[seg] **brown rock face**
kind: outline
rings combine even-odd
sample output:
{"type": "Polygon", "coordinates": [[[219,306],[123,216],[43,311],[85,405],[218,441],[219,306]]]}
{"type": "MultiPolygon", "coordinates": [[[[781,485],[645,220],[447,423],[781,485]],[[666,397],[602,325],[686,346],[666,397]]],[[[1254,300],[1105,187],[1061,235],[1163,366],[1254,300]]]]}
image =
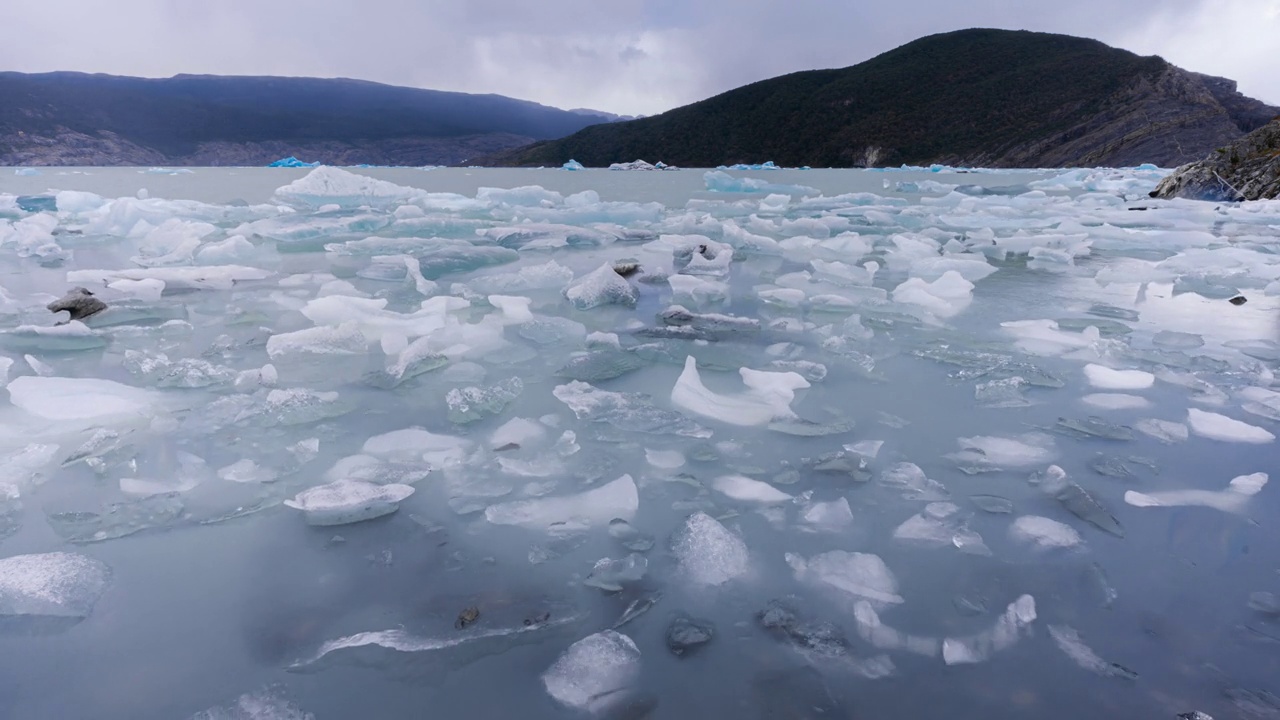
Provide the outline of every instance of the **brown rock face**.
{"type": "Polygon", "coordinates": [[[1233,143],[1220,147],[1204,159],[1181,167],[1162,181],[1151,196],[1162,198],[1184,198],[1217,201],[1236,201],[1280,198],[1280,115],[1272,121],[1233,143]]]}

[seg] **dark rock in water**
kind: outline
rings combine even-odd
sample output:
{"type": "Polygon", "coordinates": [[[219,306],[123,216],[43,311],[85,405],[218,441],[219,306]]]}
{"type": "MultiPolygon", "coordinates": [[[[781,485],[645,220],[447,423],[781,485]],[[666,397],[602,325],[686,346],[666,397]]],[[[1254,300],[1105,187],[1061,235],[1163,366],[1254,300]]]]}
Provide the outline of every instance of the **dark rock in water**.
{"type": "Polygon", "coordinates": [[[70,320],[77,321],[94,315],[108,308],[107,304],[98,299],[88,289],[81,287],[75,287],[61,298],[50,303],[46,306],[49,311],[55,313],[66,311],[70,313],[70,320]]]}
{"type": "Polygon", "coordinates": [[[460,612],[455,623],[455,628],[460,629],[465,629],[479,619],[480,613],[478,607],[473,606],[467,608],[460,612]]]}
{"type": "Polygon", "coordinates": [[[1280,116],[1226,147],[1219,147],[1205,159],[1180,167],[1162,181],[1150,195],[1157,198],[1184,198],[1213,201],[1241,201],[1280,198],[1280,116]]]}
{"type": "Polygon", "coordinates": [[[1056,498],[1061,505],[1075,516],[1090,523],[1102,530],[1118,537],[1125,537],[1125,531],[1116,518],[1091,495],[1076,483],[1069,483],[1057,493],[1056,498]]]}
{"type": "Polygon", "coordinates": [[[666,640],[668,649],[677,656],[683,656],[696,650],[703,645],[711,641],[714,635],[714,625],[708,621],[683,616],[675,619],[667,629],[666,640]]]}
{"type": "Polygon", "coordinates": [[[773,601],[766,609],[757,615],[757,619],[761,626],[767,630],[780,634],[801,650],[829,657],[847,656],[849,644],[847,639],[839,628],[829,623],[820,621],[802,621],[793,609],[780,601],[773,601]]]}
{"type": "Polygon", "coordinates": [[[615,272],[622,277],[626,278],[636,274],[640,271],[641,267],[640,262],[630,259],[627,259],[614,262],[612,266],[615,272]]]}
{"type": "Polygon", "coordinates": [[[1243,296],[1236,296],[1229,299],[1230,303],[1236,306],[1241,306],[1247,302],[1247,298],[1243,296]]]}

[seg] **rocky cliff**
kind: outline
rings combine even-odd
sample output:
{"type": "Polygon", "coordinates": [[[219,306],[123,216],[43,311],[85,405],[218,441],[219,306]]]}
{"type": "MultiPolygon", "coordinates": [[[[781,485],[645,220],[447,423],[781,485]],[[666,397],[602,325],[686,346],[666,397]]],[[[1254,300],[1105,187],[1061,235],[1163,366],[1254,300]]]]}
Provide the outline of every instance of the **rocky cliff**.
{"type": "Polygon", "coordinates": [[[1186,163],[1255,129],[1280,110],[1239,94],[1232,80],[1187,72],[1157,57],[1143,57],[1088,39],[1033,32],[975,29],[925,37],[850,68],[796,73],[759,82],[650,118],[587,128],[573,135],[486,159],[490,164],[558,164],[572,158],[590,166],[643,158],[694,167],[771,159],[779,164],[842,167],[944,164],[999,167],[1044,167],[1155,164],[1169,167],[1186,163]]]}
{"type": "Polygon", "coordinates": [[[1163,180],[1151,195],[1155,197],[1168,198],[1178,197],[1216,201],[1236,201],[1280,198],[1280,115],[1269,123],[1230,144],[1215,150],[1202,160],[1181,167],[1163,180]]]}

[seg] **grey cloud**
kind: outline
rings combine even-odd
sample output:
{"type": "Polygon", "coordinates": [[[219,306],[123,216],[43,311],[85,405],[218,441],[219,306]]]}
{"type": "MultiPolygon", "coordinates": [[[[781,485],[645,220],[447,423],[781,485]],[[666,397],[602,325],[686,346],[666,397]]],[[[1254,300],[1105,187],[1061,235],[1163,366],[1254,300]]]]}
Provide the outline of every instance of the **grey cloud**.
{"type": "MultiPolygon", "coordinates": [[[[466,92],[494,92],[565,107],[592,107],[624,113],[654,113],[760,79],[797,70],[852,65],[922,35],[975,26],[1019,28],[1083,35],[1177,60],[1160,42],[1180,23],[1200,22],[1209,2],[1274,2],[1270,0],[1163,0],[1159,3],[1116,3],[1112,0],[1077,0],[1071,4],[1020,0],[918,0],[914,2],[841,2],[834,0],[557,0],[365,0],[355,3],[326,0],[223,0],[217,3],[191,3],[174,0],[126,0],[109,4],[91,0],[42,0],[7,9],[8,41],[0,45],[0,68],[29,71],[64,69],[161,76],[182,72],[340,76],[466,92]]],[[[1248,89],[1280,102],[1280,79],[1264,77],[1248,53],[1218,57],[1188,51],[1187,60],[1213,62],[1216,73],[1252,78],[1248,89]]],[[[1183,37],[1180,47],[1196,45],[1183,37]]]]}

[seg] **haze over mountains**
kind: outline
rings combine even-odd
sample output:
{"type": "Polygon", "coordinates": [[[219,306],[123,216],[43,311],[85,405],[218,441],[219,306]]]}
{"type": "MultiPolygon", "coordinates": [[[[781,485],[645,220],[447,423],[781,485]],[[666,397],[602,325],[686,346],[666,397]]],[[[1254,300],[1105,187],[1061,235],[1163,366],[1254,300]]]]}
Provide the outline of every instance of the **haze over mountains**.
{"type": "Polygon", "coordinates": [[[557,109],[504,97],[401,88],[360,81],[259,77],[178,76],[161,80],[64,73],[37,75],[0,73],[0,165],[261,165],[287,155],[330,164],[420,165],[426,164],[559,165],[573,158],[591,167],[640,158],[691,167],[771,160],[784,165],[851,167],[939,163],[991,167],[1131,165],[1148,162],[1170,167],[1197,160],[1270,121],[1280,109],[1239,94],[1233,81],[1189,72],[1156,57],[1143,57],[1088,39],[1034,32],[974,29],[925,37],[850,68],[795,73],[761,81],[652,117],[630,120],[601,112],[557,109]]]}

